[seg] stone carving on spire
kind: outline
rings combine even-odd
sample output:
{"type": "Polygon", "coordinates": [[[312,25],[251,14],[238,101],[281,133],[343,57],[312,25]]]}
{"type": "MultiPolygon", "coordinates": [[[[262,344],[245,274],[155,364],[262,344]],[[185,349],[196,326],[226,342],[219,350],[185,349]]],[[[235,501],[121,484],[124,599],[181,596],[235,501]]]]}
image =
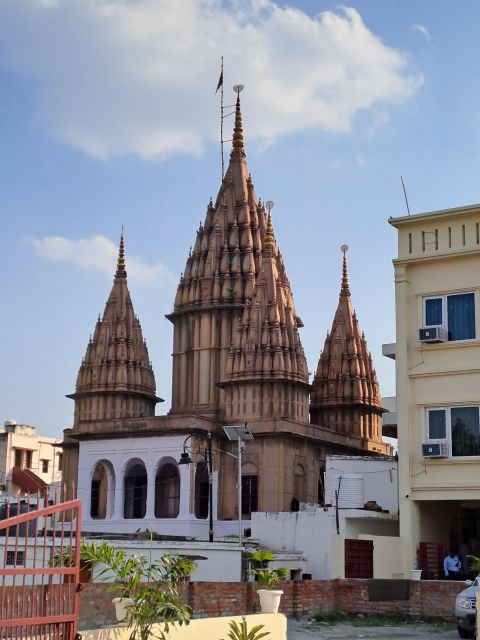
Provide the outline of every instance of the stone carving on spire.
{"type": "Polygon", "coordinates": [[[252,299],[247,301],[244,307],[242,317],[230,347],[225,379],[221,385],[225,390],[226,419],[236,420],[239,414],[240,398],[249,398],[243,401],[242,418],[250,420],[266,415],[286,417],[303,422],[308,418],[308,368],[298,332],[298,324],[293,311],[293,300],[288,282],[278,267],[278,251],[276,247],[270,213],[266,224],[262,263],[254,288],[252,299]],[[277,391],[272,393],[272,385],[276,386],[277,391]]]}
{"type": "Polygon", "coordinates": [[[339,301],[331,329],[326,338],[312,386],[310,405],[311,422],[343,434],[359,436],[365,440],[365,448],[374,448],[374,443],[380,443],[382,439],[381,420],[382,410],[380,392],[376,374],[363,332],[361,332],[353,306],[349,287],[348,270],[346,254],[348,247],[344,244],[341,249],[343,253],[342,275],[339,301]]]}

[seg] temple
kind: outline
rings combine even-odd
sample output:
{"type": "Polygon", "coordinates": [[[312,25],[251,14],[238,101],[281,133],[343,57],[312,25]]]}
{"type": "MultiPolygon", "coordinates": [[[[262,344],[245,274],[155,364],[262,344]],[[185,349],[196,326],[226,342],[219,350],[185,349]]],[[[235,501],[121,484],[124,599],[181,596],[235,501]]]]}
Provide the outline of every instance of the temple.
{"type": "Polygon", "coordinates": [[[271,215],[256,194],[246,160],[240,99],[237,95],[230,161],[215,202],[210,201],[189,255],[177,289],[173,312],[167,316],[173,325],[172,402],[168,414],[155,416],[157,398],[154,376],[139,321],[135,314],[128,289],[122,232],[114,283],[102,319],[98,320],[79,370],[75,392],[69,396],[75,403],[74,425],[65,431],[64,443],[66,476],[84,502],[84,531],[129,532],[147,528],[166,535],[205,536],[210,527],[207,516],[211,515],[216,536],[236,533],[240,519],[245,529],[253,511],[290,511],[305,503],[322,503],[324,462],[327,454],[374,455],[390,453],[381,436],[381,406],[378,385],[368,350],[352,308],[345,257],[340,301],[330,334],[325,343],[312,388],[309,383],[308,368],[300,337],[302,322],[297,312],[285,265],[275,237],[271,215]],[[237,443],[227,439],[223,426],[246,425],[253,436],[243,446],[241,472],[241,514],[238,507],[237,492],[238,464],[237,443]],[[178,464],[182,453],[189,453],[196,464],[178,464]]]}

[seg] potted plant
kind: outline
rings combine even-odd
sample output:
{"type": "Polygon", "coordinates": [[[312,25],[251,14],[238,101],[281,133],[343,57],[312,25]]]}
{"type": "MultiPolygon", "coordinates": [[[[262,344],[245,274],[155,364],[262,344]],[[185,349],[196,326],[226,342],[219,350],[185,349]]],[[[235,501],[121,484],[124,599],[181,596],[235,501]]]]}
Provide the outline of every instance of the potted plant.
{"type": "Polygon", "coordinates": [[[101,577],[107,574],[115,579],[113,588],[117,595],[112,601],[115,607],[116,617],[118,622],[127,622],[129,609],[133,606],[134,602],[133,594],[139,583],[142,576],[140,565],[136,556],[128,556],[124,549],[117,549],[107,542],[97,543],[95,541],[85,546],[84,552],[92,564],[99,564],[104,565],[97,575],[97,577],[101,577]]]}
{"type": "Polygon", "coordinates": [[[229,624],[228,640],[260,640],[265,637],[270,635],[270,632],[261,632],[265,625],[259,625],[255,626],[250,630],[248,630],[245,618],[242,618],[242,622],[240,624],[235,621],[230,621],[229,624]]]}
{"type": "Polygon", "coordinates": [[[195,562],[188,558],[166,552],[158,561],[150,562],[143,556],[129,556],[124,549],[117,549],[107,542],[93,543],[87,546],[85,553],[91,562],[104,565],[96,577],[107,575],[116,579],[112,587],[118,595],[113,600],[116,610],[117,620],[131,627],[130,640],[148,640],[152,634],[152,627],[158,623],[163,624],[155,630],[155,637],[161,640],[165,640],[168,636],[170,624],[188,624],[191,614],[190,608],[180,602],[178,583],[188,577],[196,567],[195,562]]]}
{"type": "Polygon", "coordinates": [[[415,568],[411,569],[410,572],[410,579],[413,581],[420,581],[422,572],[422,568],[419,568],[420,564],[419,556],[419,552],[417,552],[417,558],[415,563],[414,561],[414,564],[415,568]]]}
{"type": "Polygon", "coordinates": [[[264,613],[277,613],[283,591],[274,588],[283,580],[287,580],[290,571],[286,567],[268,568],[268,563],[274,559],[273,551],[267,550],[248,553],[248,557],[253,566],[249,569],[249,573],[255,576],[259,584],[267,588],[258,590],[261,610],[264,613]]]}
{"type": "MultiPolygon", "coordinates": [[[[56,550],[50,562],[51,566],[56,567],[71,567],[75,566],[75,551],[71,546],[66,546],[61,549],[56,550]]],[[[80,558],[79,581],[81,583],[87,583],[91,580],[92,567],[93,563],[88,558],[86,552],[86,546],[84,542],[82,542],[80,548],[80,558]]],[[[73,581],[74,575],[64,575],[65,582],[69,582],[73,581]]]]}

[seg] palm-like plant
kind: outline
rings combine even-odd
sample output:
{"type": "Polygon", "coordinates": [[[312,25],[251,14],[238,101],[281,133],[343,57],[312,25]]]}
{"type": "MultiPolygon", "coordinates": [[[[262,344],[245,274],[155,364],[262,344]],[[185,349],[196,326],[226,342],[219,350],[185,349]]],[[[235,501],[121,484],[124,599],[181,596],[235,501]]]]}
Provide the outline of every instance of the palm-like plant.
{"type": "Polygon", "coordinates": [[[249,569],[249,573],[257,578],[259,584],[268,588],[273,588],[279,584],[282,580],[286,580],[289,575],[289,571],[286,567],[271,568],[267,568],[270,561],[274,560],[274,553],[270,550],[260,551],[250,552],[247,556],[253,566],[249,569]]]}
{"type": "Polygon", "coordinates": [[[260,569],[256,570],[255,569],[259,584],[268,588],[273,588],[279,584],[282,581],[287,579],[289,574],[289,570],[284,567],[277,567],[279,568],[265,569],[260,569]]]}
{"type": "Polygon", "coordinates": [[[252,629],[248,630],[245,618],[243,618],[241,623],[237,623],[236,621],[230,621],[229,626],[229,631],[227,637],[230,640],[259,640],[271,634],[269,631],[261,632],[265,625],[259,625],[252,627],[252,629]]]}
{"type": "Polygon", "coordinates": [[[144,556],[129,556],[124,549],[117,549],[106,542],[99,543],[92,542],[84,551],[85,556],[90,562],[104,565],[96,577],[107,575],[115,578],[114,588],[121,598],[133,598],[133,603],[128,608],[127,621],[131,629],[129,640],[147,640],[152,637],[164,640],[168,637],[170,624],[188,624],[191,616],[191,608],[180,602],[178,583],[190,575],[196,566],[194,561],[186,557],[167,553],[155,562],[148,562],[144,556]]]}

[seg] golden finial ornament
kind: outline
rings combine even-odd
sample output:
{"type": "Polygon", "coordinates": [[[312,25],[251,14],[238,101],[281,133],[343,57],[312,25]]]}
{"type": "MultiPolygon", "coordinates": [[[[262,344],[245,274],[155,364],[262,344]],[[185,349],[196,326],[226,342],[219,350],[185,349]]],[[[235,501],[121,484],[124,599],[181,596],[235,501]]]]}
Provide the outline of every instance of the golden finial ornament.
{"type": "Polygon", "coordinates": [[[264,247],[265,250],[272,250],[273,252],[274,246],[274,240],[272,222],[271,218],[271,214],[269,212],[267,219],[264,247]]]}
{"type": "Polygon", "coordinates": [[[343,255],[342,281],[341,288],[341,295],[350,295],[349,287],[348,272],[347,265],[346,254],[348,250],[348,245],[344,244],[340,248],[343,255]]]}
{"type": "Polygon", "coordinates": [[[233,136],[233,149],[243,149],[244,145],[243,131],[242,124],[242,117],[240,105],[240,93],[244,87],[243,85],[236,85],[232,88],[237,94],[236,106],[235,113],[235,122],[233,136]]]}
{"type": "Polygon", "coordinates": [[[123,224],[120,238],[119,249],[117,264],[117,268],[115,276],[117,278],[126,278],[127,275],[125,265],[124,241],[124,237],[123,224]]]}

